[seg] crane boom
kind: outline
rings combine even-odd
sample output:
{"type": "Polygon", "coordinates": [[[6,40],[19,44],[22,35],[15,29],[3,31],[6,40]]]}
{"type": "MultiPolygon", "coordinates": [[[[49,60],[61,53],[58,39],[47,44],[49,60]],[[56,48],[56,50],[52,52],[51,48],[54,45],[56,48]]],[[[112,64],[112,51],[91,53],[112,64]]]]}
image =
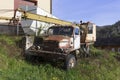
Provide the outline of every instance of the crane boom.
{"type": "Polygon", "coordinates": [[[11,20],[13,18],[9,17],[4,17],[0,16],[0,20],[11,20]]]}
{"type": "MultiPolygon", "coordinates": [[[[22,12],[22,18],[28,19],[35,20],[43,22],[55,24],[60,25],[73,25],[74,23],[67,21],[58,19],[45,16],[32,13],[30,13],[30,12],[19,9],[18,9],[14,12],[19,11],[21,14],[22,12]]],[[[10,17],[4,17],[0,16],[0,20],[11,20],[14,18],[10,17]]],[[[74,24],[79,26],[81,24],[74,24]]],[[[15,16],[14,19],[16,19],[15,16]]]]}
{"type": "Polygon", "coordinates": [[[28,19],[35,20],[43,22],[56,24],[61,25],[72,25],[74,23],[66,21],[58,19],[45,16],[31,13],[26,11],[20,10],[16,10],[22,13],[22,17],[28,19]]]}

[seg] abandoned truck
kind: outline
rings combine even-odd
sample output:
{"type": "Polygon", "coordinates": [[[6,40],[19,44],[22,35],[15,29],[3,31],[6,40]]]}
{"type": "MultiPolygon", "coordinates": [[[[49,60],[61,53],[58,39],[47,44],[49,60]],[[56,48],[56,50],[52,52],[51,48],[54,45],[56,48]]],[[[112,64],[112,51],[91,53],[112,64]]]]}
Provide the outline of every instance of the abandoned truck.
{"type": "MultiPolygon", "coordinates": [[[[94,42],[96,39],[96,26],[92,23],[91,23],[87,22],[89,23],[84,23],[80,24],[79,28],[78,26],[65,26],[67,25],[63,26],[59,25],[52,26],[48,29],[47,34],[47,36],[43,38],[39,37],[35,37],[34,40],[33,45],[29,48],[26,50],[26,54],[32,55],[41,56],[41,57],[53,60],[53,59],[58,61],[60,60],[64,61],[64,68],[68,69],[73,68],[76,64],[78,58],[81,54],[88,55],[89,55],[89,45],[94,43],[94,42]]],[[[29,43],[29,41],[32,40],[28,37],[30,36],[26,37],[28,43],[27,44],[30,44],[31,42],[29,43]]]]}
{"type": "Polygon", "coordinates": [[[30,35],[23,38],[23,42],[25,42],[25,45],[23,45],[24,55],[33,55],[42,57],[47,59],[59,61],[59,60],[64,62],[64,68],[68,69],[72,68],[76,65],[78,57],[82,54],[86,56],[90,55],[89,54],[89,46],[95,42],[96,40],[96,25],[92,23],[89,22],[85,23],[75,24],[71,22],[61,20],[56,18],[50,14],[48,14],[40,9],[41,10],[34,8],[36,9],[31,10],[28,6],[26,10],[22,9],[24,10],[19,9],[15,11],[15,17],[11,19],[10,20],[14,19],[13,20],[14,23],[15,21],[18,25],[17,26],[19,27],[19,22],[21,22],[22,27],[25,33],[30,35]],[[37,21],[44,22],[43,24],[50,23],[53,25],[47,29],[47,35],[43,37],[35,36],[34,38],[31,34],[33,29],[33,32],[37,32],[37,26],[40,26],[37,21]],[[33,12],[41,13],[39,14],[43,13],[45,15],[40,15],[33,12]],[[48,15],[49,17],[45,16],[48,15]],[[37,11],[32,11],[35,10],[37,11]],[[33,26],[30,26],[31,25],[33,26]]]}
{"type": "MultiPolygon", "coordinates": [[[[27,30],[31,28],[26,29],[26,23],[28,23],[26,19],[31,20],[35,20],[34,24],[35,23],[39,23],[35,21],[39,21],[47,23],[56,24],[54,25],[53,25],[47,29],[47,36],[43,37],[42,38],[36,35],[37,36],[32,38],[34,39],[31,39],[31,36],[26,36],[26,39],[25,54],[30,55],[34,55],[38,56],[51,60],[59,61],[63,61],[64,63],[64,68],[68,69],[72,68],[76,65],[79,55],[84,54],[86,56],[90,55],[89,54],[89,46],[95,42],[96,40],[96,25],[90,22],[82,23],[82,21],[81,20],[80,24],[76,24],[71,22],[66,21],[55,18],[54,16],[50,17],[51,15],[48,15],[49,17],[46,17],[46,15],[42,15],[33,13],[29,12],[32,11],[27,9],[28,11],[21,10],[17,10],[21,13],[22,13],[22,18],[21,25],[23,22],[23,28],[25,27],[24,33],[26,31],[28,33],[32,31],[27,30]],[[35,39],[34,40],[34,41],[31,40],[35,39]]],[[[31,27],[32,29],[34,26],[36,30],[38,28],[36,28],[38,24],[36,24],[31,27]]],[[[30,23],[31,25],[31,21],[29,21],[30,23]]],[[[37,32],[37,30],[34,31],[37,32]]],[[[37,11],[39,11],[38,9],[37,11]]]]}

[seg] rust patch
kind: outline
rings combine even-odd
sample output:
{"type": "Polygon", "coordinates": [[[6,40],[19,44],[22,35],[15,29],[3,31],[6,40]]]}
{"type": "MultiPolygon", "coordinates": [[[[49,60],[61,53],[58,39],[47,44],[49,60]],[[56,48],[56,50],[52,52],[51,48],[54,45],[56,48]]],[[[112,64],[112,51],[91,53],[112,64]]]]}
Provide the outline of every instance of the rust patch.
{"type": "Polygon", "coordinates": [[[70,39],[70,38],[66,36],[57,35],[53,35],[48,37],[44,40],[52,40],[60,42],[61,40],[66,39],[70,39]]]}

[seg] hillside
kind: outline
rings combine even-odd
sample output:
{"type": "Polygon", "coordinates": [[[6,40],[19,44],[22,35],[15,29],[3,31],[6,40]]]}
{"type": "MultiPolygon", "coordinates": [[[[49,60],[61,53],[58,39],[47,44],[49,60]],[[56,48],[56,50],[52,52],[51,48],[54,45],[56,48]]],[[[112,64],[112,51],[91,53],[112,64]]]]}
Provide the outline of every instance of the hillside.
{"type": "Polygon", "coordinates": [[[102,38],[115,37],[120,37],[120,21],[116,22],[115,24],[111,25],[101,26],[97,26],[97,38],[102,38]]]}
{"type": "Polygon", "coordinates": [[[120,78],[120,61],[119,54],[117,53],[110,52],[106,51],[102,51],[97,49],[93,47],[91,47],[91,56],[87,58],[80,58],[76,67],[73,69],[69,71],[67,71],[63,70],[63,69],[54,63],[50,62],[44,62],[37,59],[31,62],[24,59],[25,58],[21,56],[21,50],[16,43],[22,38],[18,37],[13,37],[0,35],[0,80],[119,80],[120,78]]]}

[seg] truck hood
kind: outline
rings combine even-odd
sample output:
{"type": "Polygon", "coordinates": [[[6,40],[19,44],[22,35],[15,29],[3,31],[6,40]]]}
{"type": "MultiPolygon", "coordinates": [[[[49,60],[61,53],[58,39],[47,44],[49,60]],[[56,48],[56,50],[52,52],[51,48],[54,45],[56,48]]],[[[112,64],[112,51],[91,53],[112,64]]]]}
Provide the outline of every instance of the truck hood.
{"type": "Polygon", "coordinates": [[[58,51],[62,49],[65,49],[65,50],[67,49],[70,48],[70,40],[71,40],[71,37],[68,37],[68,36],[63,36],[63,35],[52,35],[47,37],[47,38],[45,38],[43,43],[44,43],[44,46],[43,46],[45,50],[48,50],[48,51],[56,51],[56,50],[58,51]],[[57,49],[55,50],[55,49],[57,49]]]}
{"type": "Polygon", "coordinates": [[[69,42],[70,38],[71,37],[59,35],[50,35],[52,36],[48,36],[45,40],[46,40],[58,41],[59,42],[63,40],[68,40],[69,42]]]}

